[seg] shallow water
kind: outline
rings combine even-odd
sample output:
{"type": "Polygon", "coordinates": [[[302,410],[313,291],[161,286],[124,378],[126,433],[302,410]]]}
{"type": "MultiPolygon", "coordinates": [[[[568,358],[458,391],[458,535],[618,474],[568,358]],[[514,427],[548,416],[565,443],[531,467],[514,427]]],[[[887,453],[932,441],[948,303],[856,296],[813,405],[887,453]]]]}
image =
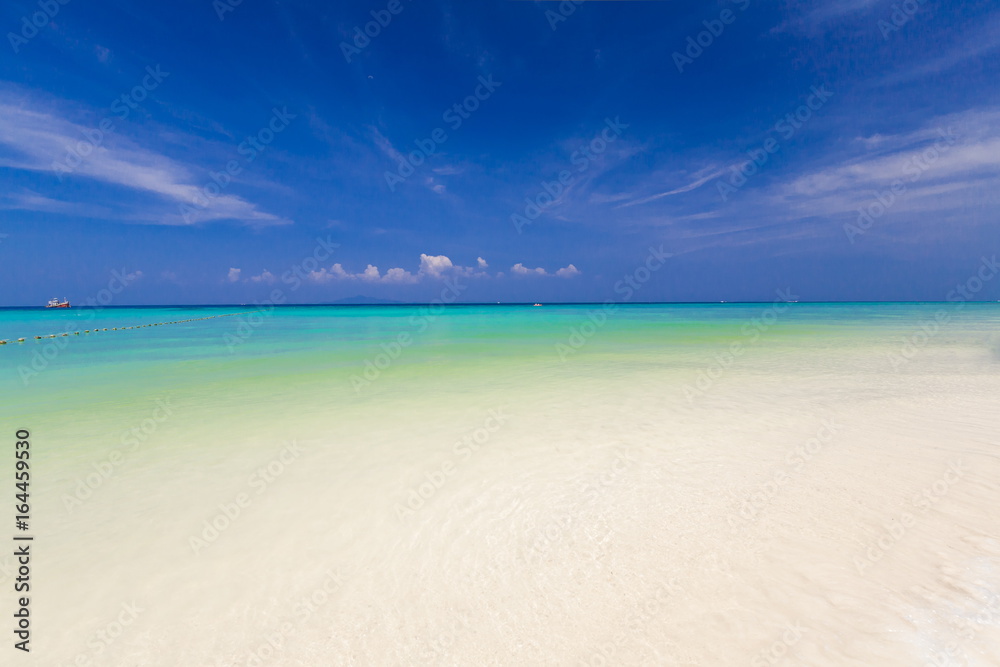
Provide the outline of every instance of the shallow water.
{"type": "MultiPolygon", "coordinates": [[[[312,307],[38,341],[30,336],[227,314],[245,308],[0,311],[0,339],[29,338],[0,348],[1,416],[9,440],[18,427],[32,431],[33,664],[254,665],[377,664],[671,664],[1000,665],[1000,488],[998,304],[622,305],[607,314],[599,306],[495,307],[312,307]]],[[[0,586],[10,587],[10,556],[0,558],[0,586]]],[[[2,596],[0,613],[11,619],[11,596],[2,596]]]]}

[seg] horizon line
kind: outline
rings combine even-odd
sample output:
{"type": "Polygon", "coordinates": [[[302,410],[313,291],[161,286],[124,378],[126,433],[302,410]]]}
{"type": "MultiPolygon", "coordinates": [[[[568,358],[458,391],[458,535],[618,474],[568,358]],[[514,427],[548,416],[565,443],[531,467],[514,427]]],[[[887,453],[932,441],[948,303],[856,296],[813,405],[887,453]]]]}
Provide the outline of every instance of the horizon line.
{"type": "MultiPolygon", "coordinates": [[[[800,300],[791,301],[773,300],[720,301],[635,301],[621,302],[613,300],[591,301],[532,302],[528,301],[443,303],[437,302],[392,302],[370,303],[300,303],[286,304],[258,303],[192,304],[143,304],[121,305],[83,305],[67,308],[51,309],[62,311],[76,309],[96,310],[138,308],[231,308],[254,306],[264,306],[270,308],[301,307],[401,307],[424,306],[459,307],[480,306],[532,306],[536,303],[542,306],[561,306],[604,305],[613,304],[617,306],[656,305],[742,305],[765,304],[839,305],[850,304],[927,304],[1000,303],[1000,300],[987,300],[964,299],[955,301],[939,300],[828,300],[822,301],[800,300]]],[[[0,306],[0,310],[50,310],[45,306],[0,306]]]]}

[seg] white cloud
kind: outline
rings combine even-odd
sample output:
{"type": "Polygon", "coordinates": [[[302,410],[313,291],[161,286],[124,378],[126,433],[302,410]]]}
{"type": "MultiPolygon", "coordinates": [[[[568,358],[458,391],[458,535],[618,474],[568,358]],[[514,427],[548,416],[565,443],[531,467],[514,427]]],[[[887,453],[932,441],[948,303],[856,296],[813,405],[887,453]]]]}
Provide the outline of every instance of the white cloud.
{"type": "Polygon", "coordinates": [[[542,267],[532,268],[525,267],[522,263],[518,263],[511,267],[511,273],[515,275],[524,276],[541,276],[550,277],[555,276],[565,278],[571,278],[583,273],[572,264],[570,264],[551,273],[542,267]]]}
{"type": "Polygon", "coordinates": [[[824,0],[811,3],[805,2],[790,5],[790,10],[793,14],[770,31],[774,33],[791,32],[814,34],[818,31],[829,28],[831,24],[835,24],[845,20],[852,19],[880,4],[884,4],[884,0],[840,0],[834,3],[824,0]]]}
{"type": "Polygon", "coordinates": [[[389,140],[374,126],[368,126],[369,131],[372,133],[372,138],[377,148],[385,155],[393,161],[397,163],[401,163],[405,161],[405,157],[398,151],[395,148],[389,140]]]}
{"type": "Polygon", "coordinates": [[[929,59],[910,68],[910,59],[902,59],[908,68],[888,76],[874,84],[879,88],[892,84],[913,80],[928,75],[938,75],[970,60],[979,59],[1000,47],[1000,17],[995,16],[977,25],[974,29],[955,35],[948,46],[942,45],[925,54],[929,59]]]}
{"type": "Polygon", "coordinates": [[[452,261],[445,255],[431,256],[425,254],[421,254],[419,272],[434,277],[440,277],[442,273],[446,272],[454,268],[452,261]]]}
{"type": "Polygon", "coordinates": [[[0,203],[0,209],[21,210],[57,214],[70,214],[86,217],[97,217],[107,219],[114,218],[116,214],[115,210],[107,206],[55,199],[41,195],[32,190],[26,189],[20,192],[13,192],[5,194],[7,201],[0,203]]]}
{"type": "Polygon", "coordinates": [[[420,261],[416,274],[399,267],[389,269],[383,275],[376,266],[369,263],[364,271],[356,273],[348,272],[341,263],[335,263],[328,269],[324,267],[307,275],[308,280],[318,283],[326,283],[339,280],[348,280],[387,284],[413,284],[425,279],[441,279],[451,276],[460,276],[482,278],[488,275],[484,270],[489,264],[481,257],[477,257],[477,267],[469,267],[454,264],[447,255],[430,255],[423,253],[420,256],[420,261]]]}
{"type": "Polygon", "coordinates": [[[256,276],[252,276],[249,280],[252,282],[259,283],[273,284],[276,280],[276,277],[270,272],[266,268],[262,273],[256,276]]]}
{"type": "Polygon", "coordinates": [[[511,273],[518,275],[539,275],[544,276],[549,275],[544,268],[539,267],[534,269],[530,269],[526,267],[521,263],[517,263],[511,267],[511,273]]]}
{"type": "MultiPolygon", "coordinates": [[[[866,154],[800,175],[776,188],[774,193],[778,201],[795,205],[802,204],[828,214],[854,210],[896,181],[904,183],[905,193],[894,212],[913,206],[923,197],[932,196],[934,209],[960,208],[968,203],[968,188],[978,188],[1000,176],[1000,133],[996,130],[1000,112],[970,112],[941,118],[922,129],[899,135],[876,135],[858,142],[867,149],[866,154]]],[[[919,207],[925,211],[930,202],[920,201],[919,207]]]]}
{"type": "Polygon", "coordinates": [[[398,283],[403,284],[416,282],[417,278],[407,271],[401,268],[393,268],[388,270],[382,279],[383,282],[388,283],[398,283]]]}
{"type": "MultiPolygon", "coordinates": [[[[415,169],[420,167],[409,162],[407,157],[395,148],[390,140],[386,137],[375,126],[366,126],[371,133],[373,142],[378,150],[395,163],[397,168],[404,163],[408,164],[415,169]]],[[[426,175],[418,181],[435,193],[440,195],[446,193],[446,187],[438,182],[431,176],[426,175]]],[[[448,174],[453,172],[448,171],[448,167],[445,167],[443,171],[433,170],[435,173],[448,174]]]]}
{"type": "MultiPolygon", "coordinates": [[[[47,109],[36,108],[32,100],[4,86],[5,102],[0,103],[0,144],[14,150],[0,159],[0,167],[37,172],[47,172],[68,179],[93,180],[158,196],[173,206],[167,214],[143,217],[142,222],[177,225],[228,219],[239,220],[256,226],[287,224],[291,221],[258,209],[257,205],[231,194],[222,193],[207,200],[208,206],[201,207],[194,204],[203,200],[203,190],[208,182],[203,169],[185,165],[131,141],[113,129],[105,133],[100,142],[81,141],[81,137],[96,136],[99,120],[83,125],[72,122],[47,109]],[[69,152],[66,146],[86,146],[87,154],[69,152]],[[182,204],[193,209],[186,220],[180,210],[182,204]],[[68,155],[73,163],[65,162],[68,155]]],[[[52,203],[38,201],[41,211],[52,203]]],[[[116,128],[122,121],[114,120],[116,128]]]]}
{"type": "MultiPolygon", "coordinates": [[[[335,263],[331,268],[331,275],[338,278],[346,278],[355,277],[345,271],[340,263],[335,263]]],[[[321,269],[321,272],[325,272],[325,269],[321,269]]]]}
{"type": "Polygon", "coordinates": [[[240,280],[241,268],[230,268],[227,276],[227,280],[232,283],[238,282],[240,280]]]}
{"type": "Polygon", "coordinates": [[[368,264],[364,271],[357,273],[351,273],[345,270],[341,263],[335,263],[330,269],[322,268],[307,275],[307,280],[322,284],[337,280],[352,280],[371,283],[400,284],[414,283],[418,280],[413,274],[401,268],[391,268],[383,276],[376,265],[368,264]]]}
{"type": "Polygon", "coordinates": [[[345,279],[353,277],[345,271],[340,263],[335,263],[329,270],[324,267],[317,270],[312,271],[306,276],[307,280],[321,284],[329,282],[336,279],[345,279]]]}
{"type": "Polygon", "coordinates": [[[583,273],[572,264],[570,264],[563,268],[558,269],[554,274],[559,277],[569,278],[574,277],[583,273]]]}
{"type": "Polygon", "coordinates": [[[713,166],[700,170],[693,175],[694,180],[686,184],[670,190],[644,197],[640,199],[627,202],[619,205],[619,208],[637,205],[647,203],[665,197],[685,193],[694,190],[698,188],[707,182],[716,178],[724,173],[724,170],[713,166]]]}

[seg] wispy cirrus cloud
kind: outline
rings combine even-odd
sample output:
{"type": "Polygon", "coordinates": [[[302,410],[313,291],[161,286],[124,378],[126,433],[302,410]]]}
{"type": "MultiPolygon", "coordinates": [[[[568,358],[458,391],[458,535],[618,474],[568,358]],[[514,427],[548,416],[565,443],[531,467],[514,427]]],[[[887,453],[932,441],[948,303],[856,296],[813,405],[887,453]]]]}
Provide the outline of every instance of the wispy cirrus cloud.
{"type": "Polygon", "coordinates": [[[0,210],[20,210],[44,213],[90,217],[100,217],[111,219],[117,215],[110,207],[91,203],[84,203],[57,199],[48,197],[29,189],[22,190],[5,193],[0,201],[0,210]]]}
{"type": "MultiPolygon", "coordinates": [[[[859,209],[870,205],[897,183],[898,194],[892,196],[891,214],[879,220],[880,236],[913,238],[919,228],[921,237],[939,233],[943,219],[951,224],[975,224],[975,218],[964,215],[972,207],[987,207],[1000,201],[993,185],[1000,176],[1000,109],[982,108],[927,118],[917,127],[893,132],[892,128],[835,142],[772,169],[767,178],[751,182],[738,198],[725,203],[715,196],[714,188],[704,188],[706,176],[719,173],[709,166],[689,175],[686,184],[678,173],[655,173],[629,186],[628,197],[619,200],[617,209],[623,212],[615,224],[637,228],[662,227],[680,244],[678,252],[715,247],[730,247],[779,241],[811,246],[827,244],[832,235],[841,235],[841,224],[859,216],[859,209]],[[678,183],[665,192],[655,193],[656,184],[678,183]],[[907,224],[890,228],[889,221],[907,224]]],[[[703,165],[718,158],[717,152],[695,158],[703,165]]]]}
{"type": "MultiPolygon", "coordinates": [[[[408,163],[408,158],[398,151],[389,139],[375,126],[366,126],[376,148],[393,162],[393,170],[403,163],[408,163]]],[[[414,180],[433,192],[439,195],[445,194],[447,190],[446,186],[433,176],[426,173],[422,173],[414,180]]],[[[453,165],[444,165],[437,168],[431,168],[426,171],[439,175],[453,175],[461,173],[462,169],[453,165]]]]}
{"type": "MultiPolygon", "coordinates": [[[[206,176],[198,177],[198,173],[207,173],[138,144],[119,133],[98,130],[101,117],[92,125],[79,124],[62,117],[56,110],[43,108],[33,99],[25,95],[10,94],[0,107],[0,167],[29,172],[49,173],[65,181],[95,181],[149,195],[162,205],[163,210],[130,216],[120,208],[113,217],[128,221],[173,225],[233,220],[256,226],[287,224],[291,221],[260,209],[257,205],[234,194],[221,193],[208,199],[208,206],[194,208],[185,220],[178,207],[202,200],[206,176]],[[80,159],[71,170],[59,166],[70,153],[80,159]]],[[[76,202],[48,197],[8,196],[5,207],[50,212],[61,206],[74,206],[76,202]]]]}
{"type": "Polygon", "coordinates": [[[695,172],[691,177],[693,180],[683,185],[678,186],[666,191],[646,196],[619,204],[619,208],[643,204],[666,197],[686,193],[696,189],[725,173],[725,169],[721,169],[714,165],[711,165],[695,172]]]}
{"type": "Polygon", "coordinates": [[[950,44],[944,45],[938,50],[915,62],[908,60],[903,68],[874,81],[870,85],[874,88],[908,82],[927,76],[939,75],[954,70],[957,66],[981,59],[985,56],[1000,50],[1000,17],[994,16],[985,22],[953,35],[950,44]]]}
{"type": "Polygon", "coordinates": [[[863,152],[796,176],[775,186],[772,194],[785,202],[808,201],[810,206],[826,215],[854,209],[859,204],[872,198],[880,188],[886,188],[899,178],[907,185],[907,200],[922,196],[934,197],[936,209],[966,204],[965,198],[945,197],[1000,177],[1000,111],[969,111],[941,117],[916,130],[906,133],[863,138],[858,142],[867,148],[863,152]]]}
{"type": "Polygon", "coordinates": [[[797,2],[789,3],[787,7],[788,17],[771,30],[775,33],[788,32],[808,34],[814,34],[829,28],[833,25],[856,17],[884,5],[888,7],[888,0],[841,0],[837,2],[825,2],[821,0],[814,2],[797,2]]]}

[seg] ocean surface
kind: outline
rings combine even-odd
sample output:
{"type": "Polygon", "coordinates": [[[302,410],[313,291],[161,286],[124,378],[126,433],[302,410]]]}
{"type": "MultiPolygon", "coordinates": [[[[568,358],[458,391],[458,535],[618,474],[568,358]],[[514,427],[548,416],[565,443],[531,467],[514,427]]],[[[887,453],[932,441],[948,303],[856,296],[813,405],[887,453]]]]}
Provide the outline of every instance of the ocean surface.
{"type": "MultiPolygon", "coordinates": [[[[1000,304],[764,304],[667,305],[279,307],[0,310],[0,340],[27,339],[0,346],[0,421],[5,444],[0,474],[8,488],[0,540],[31,534],[31,651],[18,665],[73,665],[999,665],[1000,643],[1000,304]],[[31,432],[31,528],[14,529],[13,451],[16,429],[31,432]]],[[[0,615],[12,644],[14,547],[0,549],[0,615]]]]}

